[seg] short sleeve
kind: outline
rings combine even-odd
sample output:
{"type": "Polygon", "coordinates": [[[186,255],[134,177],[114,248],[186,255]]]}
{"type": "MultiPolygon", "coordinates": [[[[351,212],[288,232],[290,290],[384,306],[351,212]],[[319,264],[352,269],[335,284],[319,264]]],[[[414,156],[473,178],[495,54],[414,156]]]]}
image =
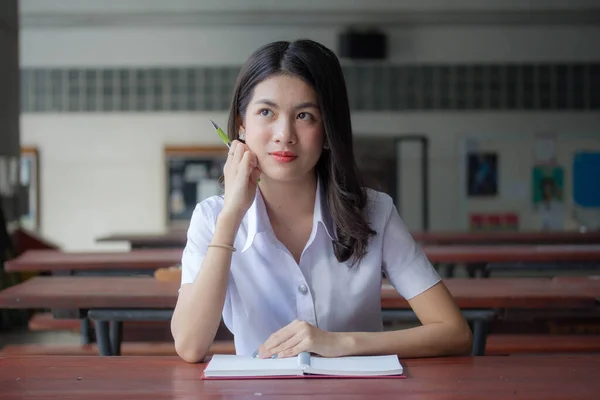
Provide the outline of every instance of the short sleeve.
{"type": "Polygon", "coordinates": [[[197,204],[193,212],[187,234],[187,242],[182,254],[182,269],[181,286],[185,284],[193,282],[199,271],[208,248],[207,246],[211,241],[214,233],[216,217],[207,208],[207,201],[197,204]]]}
{"type": "Polygon", "coordinates": [[[390,197],[389,213],[384,231],[382,257],[384,270],[390,282],[399,293],[407,300],[412,298],[430,288],[442,279],[416,243],[400,217],[390,197]]]}

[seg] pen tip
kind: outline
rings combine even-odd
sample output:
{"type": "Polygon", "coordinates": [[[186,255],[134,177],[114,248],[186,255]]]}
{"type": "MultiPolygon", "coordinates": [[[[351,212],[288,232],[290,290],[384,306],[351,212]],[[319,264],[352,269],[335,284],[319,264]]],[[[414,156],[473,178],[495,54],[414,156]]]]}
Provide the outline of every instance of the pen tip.
{"type": "Polygon", "coordinates": [[[214,129],[218,129],[218,127],[216,123],[211,119],[210,120],[210,121],[212,124],[214,128],[214,129]]]}

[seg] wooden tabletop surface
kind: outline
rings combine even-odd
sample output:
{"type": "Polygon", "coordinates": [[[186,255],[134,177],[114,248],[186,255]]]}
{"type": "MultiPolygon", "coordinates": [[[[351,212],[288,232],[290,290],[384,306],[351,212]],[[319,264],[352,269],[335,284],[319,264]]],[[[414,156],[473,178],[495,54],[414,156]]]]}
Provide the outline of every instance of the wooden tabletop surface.
{"type": "Polygon", "coordinates": [[[113,234],[95,239],[98,242],[118,242],[122,241],[129,242],[132,247],[178,247],[182,248],[185,246],[187,238],[187,231],[182,229],[175,229],[162,233],[145,234],[139,233],[127,233],[113,234]]]}
{"type": "MultiPolygon", "coordinates": [[[[162,248],[160,249],[138,249],[129,251],[109,252],[62,252],[54,250],[29,250],[20,256],[5,263],[5,269],[9,272],[42,271],[100,270],[121,269],[156,269],[181,264],[182,249],[172,248],[162,248]]],[[[421,247],[429,260],[436,263],[538,262],[600,262],[600,245],[497,245],[465,246],[461,245],[451,246],[426,245],[421,247]]]]}
{"type": "Polygon", "coordinates": [[[42,271],[96,270],[109,269],[156,269],[181,264],[182,249],[141,249],[132,251],[104,252],[63,252],[55,250],[28,250],[18,257],[6,262],[5,266],[6,272],[42,271]]]}
{"type": "Polygon", "coordinates": [[[529,244],[533,245],[550,244],[600,244],[600,231],[593,231],[581,232],[572,230],[570,231],[528,231],[506,232],[476,232],[454,231],[443,231],[411,232],[414,239],[420,243],[444,245],[445,244],[460,244],[464,245],[475,244],[529,244]]]}
{"type": "Polygon", "coordinates": [[[424,245],[422,248],[428,259],[434,263],[488,263],[493,262],[497,263],[524,262],[538,263],[545,262],[600,262],[600,243],[590,245],[424,245]]]}
{"type": "Polygon", "coordinates": [[[600,355],[548,356],[472,357],[457,357],[401,360],[407,379],[287,379],[207,381],[200,379],[205,364],[188,364],[176,357],[161,356],[117,357],[75,356],[0,356],[0,385],[3,400],[27,400],[60,398],[94,400],[99,399],[223,399],[275,398],[312,399],[451,399],[597,399],[600,392],[600,355]]]}
{"type": "MultiPolygon", "coordinates": [[[[456,231],[415,231],[411,232],[414,239],[420,243],[441,245],[446,244],[460,244],[464,245],[475,244],[594,244],[600,244],[600,231],[579,232],[574,230],[568,231],[528,231],[506,232],[478,232],[456,231]]],[[[134,247],[183,247],[186,242],[186,229],[174,229],[160,233],[119,233],[97,238],[97,242],[107,242],[124,241],[128,242],[134,247]]]]}
{"type": "Polygon", "coordinates": [[[578,286],[582,292],[586,293],[587,295],[594,296],[600,301],[600,275],[596,275],[592,276],[585,277],[579,276],[557,276],[552,279],[559,284],[573,284],[578,286]]]}
{"type": "MultiPolygon", "coordinates": [[[[66,277],[52,276],[42,276],[33,278],[19,284],[0,291],[0,308],[78,308],[82,309],[95,308],[174,308],[177,298],[179,282],[163,282],[150,277],[90,277],[70,276],[66,277]]],[[[585,280],[564,282],[546,278],[500,278],[478,279],[455,278],[443,280],[462,309],[471,308],[586,308],[598,306],[600,287],[588,286],[585,280]]],[[[382,285],[382,309],[402,309],[409,308],[408,303],[389,285],[382,285]]]]}

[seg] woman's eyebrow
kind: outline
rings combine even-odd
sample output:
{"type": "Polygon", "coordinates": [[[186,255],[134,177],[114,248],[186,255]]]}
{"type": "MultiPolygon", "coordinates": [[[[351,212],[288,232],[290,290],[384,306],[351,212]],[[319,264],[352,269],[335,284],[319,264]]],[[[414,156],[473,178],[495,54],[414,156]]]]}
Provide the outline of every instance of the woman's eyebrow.
{"type": "Polygon", "coordinates": [[[256,104],[264,104],[274,108],[278,108],[277,104],[274,102],[270,100],[266,99],[260,99],[255,101],[256,104]]]}
{"type": "Polygon", "coordinates": [[[314,108],[319,109],[318,105],[312,102],[304,102],[294,107],[294,109],[312,108],[314,108]]]}
{"type": "MultiPolygon", "coordinates": [[[[310,101],[302,103],[301,103],[295,106],[294,109],[313,108],[319,109],[318,105],[310,101]]],[[[256,104],[264,104],[274,108],[278,108],[277,104],[271,100],[267,99],[260,99],[255,101],[256,104]]]]}

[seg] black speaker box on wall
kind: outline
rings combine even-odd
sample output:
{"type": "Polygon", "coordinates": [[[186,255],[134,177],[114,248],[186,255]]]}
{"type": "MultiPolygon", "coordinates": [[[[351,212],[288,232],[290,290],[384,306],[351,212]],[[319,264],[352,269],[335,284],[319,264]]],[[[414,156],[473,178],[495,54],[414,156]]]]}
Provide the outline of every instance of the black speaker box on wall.
{"type": "Polygon", "coordinates": [[[381,32],[345,32],[339,35],[339,56],[343,58],[358,59],[385,59],[387,56],[387,38],[385,34],[381,32]]]}

